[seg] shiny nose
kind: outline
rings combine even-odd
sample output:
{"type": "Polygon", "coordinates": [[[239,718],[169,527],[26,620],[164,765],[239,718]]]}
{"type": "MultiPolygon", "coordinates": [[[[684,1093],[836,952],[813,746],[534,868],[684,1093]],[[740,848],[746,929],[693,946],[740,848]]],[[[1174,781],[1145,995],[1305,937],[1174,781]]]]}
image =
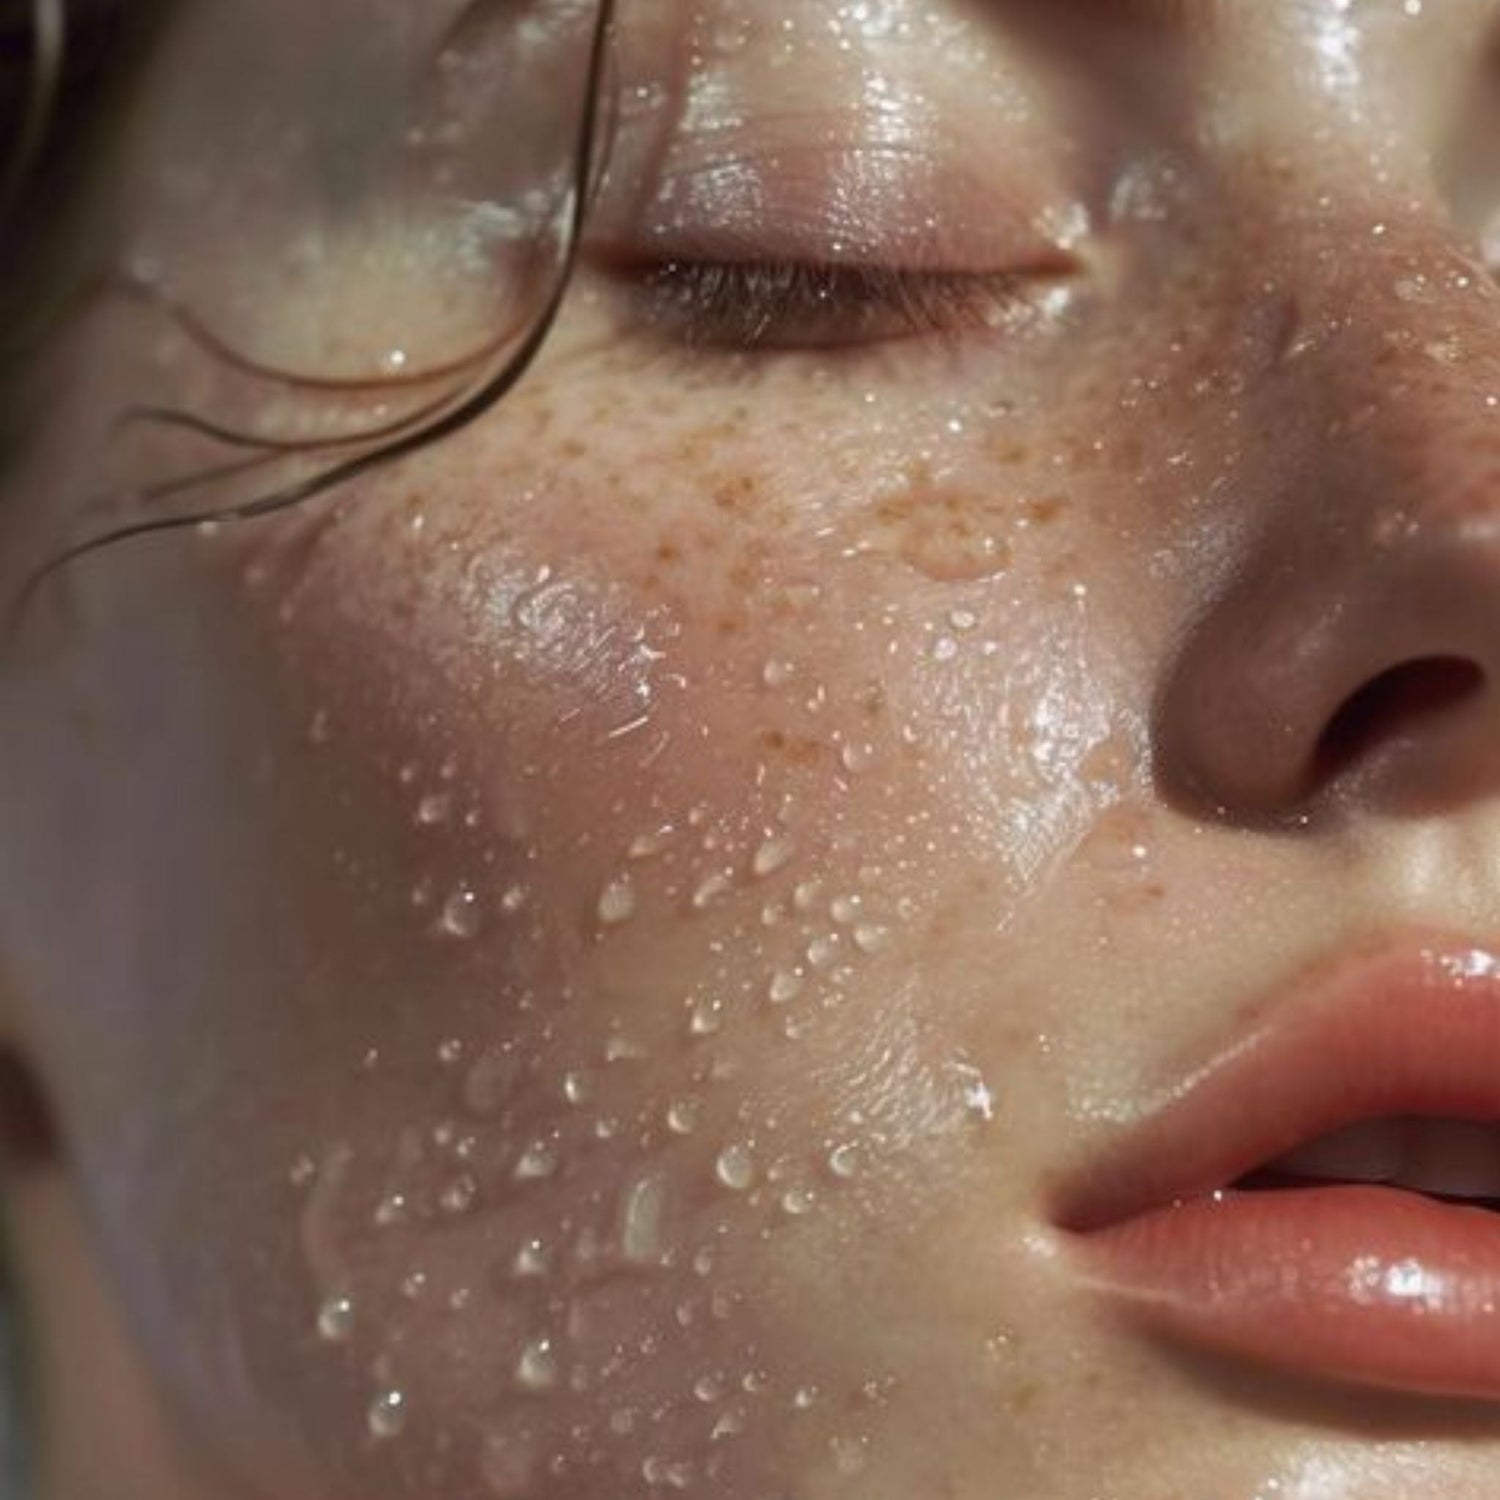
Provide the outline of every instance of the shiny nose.
{"type": "Polygon", "coordinates": [[[1338,802],[1415,815],[1500,791],[1500,288],[1457,275],[1453,296],[1415,309],[1390,292],[1391,278],[1368,273],[1368,287],[1351,295],[1340,335],[1269,380],[1261,399],[1282,439],[1245,466],[1242,501],[1260,515],[1184,630],[1180,650],[1164,674],[1155,717],[1159,778],[1167,795],[1224,818],[1271,822],[1304,818],[1338,802]]]}

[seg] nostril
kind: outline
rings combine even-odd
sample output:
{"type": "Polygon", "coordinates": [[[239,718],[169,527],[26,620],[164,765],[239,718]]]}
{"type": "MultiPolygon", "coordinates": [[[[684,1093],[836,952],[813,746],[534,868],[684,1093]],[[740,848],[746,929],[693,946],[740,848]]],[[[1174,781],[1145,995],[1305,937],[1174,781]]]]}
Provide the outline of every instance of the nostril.
{"type": "Polygon", "coordinates": [[[1315,776],[1320,783],[1332,778],[1387,741],[1410,732],[1418,724],[1455,707],[1481,692],[1486,674],[1473,660],[1460,657],[1428,657],[1401,663],[1373,677],[1343,703],[1321,734],[1315,756],[1315,776]]]}

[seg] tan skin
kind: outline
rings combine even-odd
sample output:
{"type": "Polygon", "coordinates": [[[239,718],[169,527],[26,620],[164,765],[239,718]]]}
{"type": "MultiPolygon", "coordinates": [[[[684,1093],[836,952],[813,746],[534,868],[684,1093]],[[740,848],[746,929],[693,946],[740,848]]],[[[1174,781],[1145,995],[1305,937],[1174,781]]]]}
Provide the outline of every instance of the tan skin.
{"type": "MultiPolygon", "coordinates": [[[[1500,213],[1500,171],[1475,148],[1500,8],[1486,0],[1279,0],[1217,7],[887,7],[906,27],[844,16],[844,50],[811,4],[765,8],[732,48],[700,17],[699,88],[745,117],[732,144],[823,142],[795,189],[814,198],[890,119],[868,90],[884,76],[920,140],[987,141],[1005,117],[1016,149],[963,158],[1004,215],[975,229],[975,257],[1055,255],[1000,325],[780,348],[692,350],[608,264],[639,225],[641,187],[619,163],[559,330],[523,387],[459,436],[271,522],[117,548],[69,573],[69,610],[39,612],[4,663],[0,907],[5,1029],[57,1121],[56,1155],[13,1170],[6,1194],[23,1300],[36,1311],[43,1496],[437,1500],[488,1494],[1107,1500],[1489,1497],[1500,1469],[1492,1421],[1467,1409],[1225,1369],[1114,1316],[1078,1277],[1049,1197],[1194,1046],[1211,1044],[1264,988],[1334,947],[1412,923],[1500,938],[1494,743],[1500,728],[1500,294],[1480,259],[1485,220],[1500,213]],[[1339,710],[1385,671],[1411,663],[1412,692],[1379,694],[1357,735],[1339,710]],[[794,87],[770,64],[798,26],[794,87]],[[826,97],[833,130],[787,110],[826,97]]],[[[624,78],[647,77],[677,9],[638,1],[621,14],[624,78]]],[[[668,104],[687,179],[727,138],[697,139],[668,104]]],[[[941,171],[907,196],[942,215],[941,171]]]]}

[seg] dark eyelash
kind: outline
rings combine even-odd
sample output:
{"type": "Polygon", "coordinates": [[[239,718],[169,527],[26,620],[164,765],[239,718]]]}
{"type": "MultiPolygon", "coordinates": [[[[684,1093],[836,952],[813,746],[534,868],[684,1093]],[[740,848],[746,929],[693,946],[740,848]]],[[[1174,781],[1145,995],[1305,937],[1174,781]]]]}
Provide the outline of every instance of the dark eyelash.
{"type": "Polygon", "coordinates": [[[731,348],[820,348],[879,343],[916,335],[947,334],[1003,326],[1023,303],[1025,279],[1013,273],[963,273],[922,271],[866,265],[764,261],[709,261],[673,260],[657,266],[637,283],[648,323],[690,345],[731,348]]]}

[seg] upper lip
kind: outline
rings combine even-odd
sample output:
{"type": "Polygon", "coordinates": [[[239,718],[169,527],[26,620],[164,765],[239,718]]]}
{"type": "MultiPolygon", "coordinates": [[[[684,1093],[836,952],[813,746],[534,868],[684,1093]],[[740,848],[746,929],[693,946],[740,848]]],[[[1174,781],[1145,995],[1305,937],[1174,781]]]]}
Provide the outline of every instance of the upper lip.
{"type": "Polygon", "coordinates": [[[1182,1200],[1225,1189],[1244,1174],[1323,1134],[1368,1119],[1391,1116],[1443,1117],[1476,1122],[1500,1121],[1500,953],[1489,946],[1449,935],[1407,934],[1375,940],[1319,959],[1248,1006],[1238,1030],[1207,1055],[1188,1064],[1054,1194],[1052,1220],[1065,1230],[1092,1231],[1182,1200]]]}

